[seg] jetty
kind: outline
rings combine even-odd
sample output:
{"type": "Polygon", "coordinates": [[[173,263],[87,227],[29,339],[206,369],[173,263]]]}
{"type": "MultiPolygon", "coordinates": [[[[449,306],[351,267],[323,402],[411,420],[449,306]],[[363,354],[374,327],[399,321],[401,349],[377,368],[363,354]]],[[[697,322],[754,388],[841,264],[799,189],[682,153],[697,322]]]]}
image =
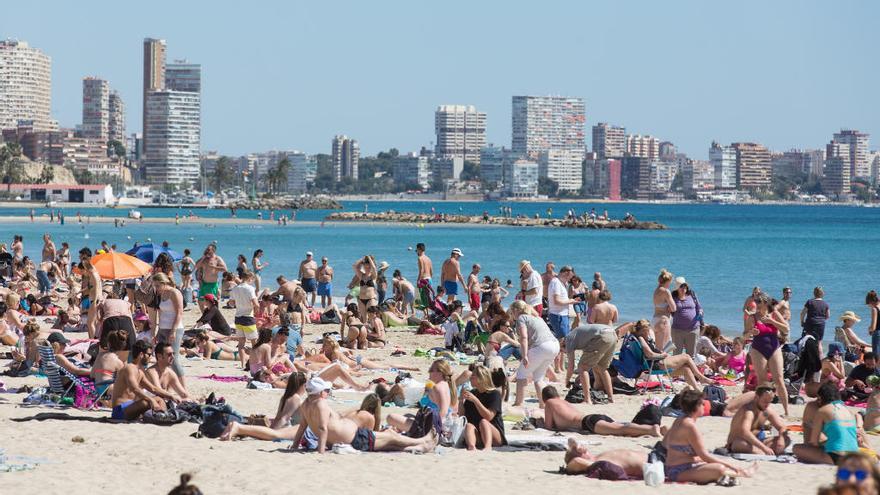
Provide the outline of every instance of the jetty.
{"type": "Polygon", "coordinates": [[[491,225],[525,227],[546,227],[590,229],[663,230],[667,229],[666,225],[651,221],[638,221],[633,217],[617,220],[612,219],[592,218],[588,216],[580,216],[572,218],[558,218],[510,217],[483,215],[478,216],[450,214],[425,214],[406,212],[387,211],[374,213],[358,212],[335,212],[325,217],[325,221],[356,222],[430,224],[452,224],[491,225]]]}
{"type": "Polygon", "coordinates": [[[334,199],[327,197],[304,196],[295,198],[259,198],[240,200],[232,200],[220,207],[246,210],[299,210],[342,209],[343,205],[334,199]]]}

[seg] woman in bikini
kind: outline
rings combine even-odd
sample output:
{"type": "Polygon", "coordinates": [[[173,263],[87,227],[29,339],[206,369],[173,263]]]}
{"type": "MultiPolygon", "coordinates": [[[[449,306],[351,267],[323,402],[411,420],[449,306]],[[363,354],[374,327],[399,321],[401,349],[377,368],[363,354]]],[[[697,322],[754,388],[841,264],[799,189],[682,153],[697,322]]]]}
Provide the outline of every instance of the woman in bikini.
{"type": "MultiPolygon", "coordinates": [[[[300,285],[294,289],[291,299],[288,303],[287,311],[289,318],[289,324],[292,331],[298,331],[302,337],[304,325],[308,318],[307,311],[308,313],[306,299],[307,295],[304,289],[300,285]]],[[[279,314],[281,310],[279,307],[279,314]]]]}
{"type": "Polygon", "coordinates": [[[350,369],[354,370],[367,369],[376,369],[383,370],[393,368],[400,370],[411,371],[418,371],[418,368],[388,363],[383,365],[366,359],[359,355],[355,355],[346,349],[342,349],[336,340],[329,336],[323,338],[321,354],[331,363],[340,363],[345,365],[350,369]]]}
{"type": "Polygon", "coordinates": [[[200,356],[205,359],[221,360],[226,361],[238,361],[239,355],[237,348],[226,344],[222,342],[217,343],[212,340],[205,331],[201,331],[196,334],[194,338],[196,345],[196,350],[188,349],[187,354],[200,356]]]}
{"type": "Polygon", "coordinates": [[[743,373],[746,365],[747,354],[744,349],[744,340],[740,337],[733,338],[731,350],[722,358],[718,359],[711,363],[715,371],[718,371],[722,368],[726,368],[738,375],[743,373]]]}
{"type": "Polygon", "coordinates": [[[698,382],[711,385],[716,382],[704,376],[699,370],[690,355],[685,353],[674,355],[659,351],[650,336],[651,327],[649,322],[643,319],[635,323],[632,328],[632,333],[637,337],[642,348],[644,358],[648,361],[657,361],[661,367],[670,370],[671,375],[680,375],[684,377],[687,384],[694,390],[700,390],[698,382]]]}
{"type": "Polygon", "coordinates": [[[676,419],[664,437],[662,444],[666,449],[665,470],[667,482],[689,482],[704,484],[715,482],[724,486],[734,486],[735,478],[741,476],[750,477],[757,468],[755,463],[745,470],[727,463],[709,453],[696,423],[697,419],[703,415],[703,399],[702,392],[695,390],[689,390],[682,393],[680,399],[681,409],[684,415],[676,419]]]}
{"type": "Polygon", "coordinates": [[[4,345],[14,346],[18,343],[19,339],[18,333],[14,329],[13,325],[9,324],[10,319],[7,315],[11,313],[6,303],[0,301],[0,342],[4,345]]]}
{"type": "Polygon", "coordinates": [[[221,441],[232,440],[238,437],[246,437],[269,441],[278,440],[293,440],[300,423],[300,414],[299,409],[306,397],[305,387],[306,381],[306,374],[301,372],[294,372],[289,377],[283,394],[279,402],[277,410],[270,426],[246,425],[231,421],[227,424],[226,428],[219,438],[221,441]]]}
{"type": "Polygon", "coordinates": [[[268,262],[263,263],[261,259],[264,253],[262,249],[257,249],[253,254],[252,258],[251,263],[253,269],[255,289],[258,293],[260,291],[261,283],[261,272],[265,267],[270,266],[268,262]]]}
{"type": "Polygon", "coordinates": [[[845,389],[845,383],[847,376],[844,366],[843,353],[839,343],[831,343],[829,347],[827,354],[821,361],[820,381],[824,382],[827,381],[834,383],[841,392],[845,389]]]}
{"type": "Polygon", "coordinates": [[[374,259],[371,255],[367,255],[363,259],[359,259],[353,266],[354,273],[358,284],[359,290],[357,297],[358,316],[364,321],[368,318],[366,310],[369,306],[376,305],[378,301],[377,282],[378,275],[374,259]]]}
{"type": "Polygon", "coordinates": [[[784,383],[783,362],[780,339],[781,334],[787,335],[789,330],[788,324],[782,316],[772,310],[772,300],[765,294],[761,293],[755,298],[756,306],[755,313],[747,317],[747,331],[744,335],[745,339],[752,338],[752,344],[749,357],[754,369],[755,375],[761,379],[765,378],[768,368],[777,390],[777,395],[782,403],[785,416],[789,415],[788,393],[784,383]]]}
{"type": "Polygon", "coordinates": [[[653,293],[652,297],[654,312],[651,323],[657,348],[664,349],[666,345],[671,339],[671,317],[676,305],[669,288],[674,276],[668,270],[662,269],[658,277],[658,284],[653,293]]]}
{"type": "Polygon", "coordinates": [[[343,339],[343,345],[351,349],[363,349],[367,347],[367,330],[359,315],[358,305],[354,303],[349,303],[346,308],[346,311],[342,313],[339,332],[343,339]]]}
{"type": "Polygon", "coordinates": [[[368,315],[367,326],[367,339],[369,348],[384,348],[388,344],[381,312],[378,306],[374,305],[369,307],[367,310],[368,315]]]}
{"type": "MultiPolygon", "coordinates": [[[[446,359],[438,359],[433,362],[428,371],[428,375],[430,386],[426,386],[426,391],[419,404],[429,408],[441,418],[445,418],[449,415],[454,413],[453,405],[457,404],[458,400],[453,380],[451,367],[446,359]]],[[[386,420],[389,425],[404,433],[408,432],[414,421],[413,415],[388,414],[386,420]]]]}
{"type": "Polygon", "coordinates": [[[287,382],[280,374],[285,369],[293,369],[292,363],[289,367],[282,361],[286,358],[289,363],[289,360],[285,352],[282,357],[273,357],[272,348],[272,343],[273,337],[271,329],[265,328],[259,330],[258,334],[258,338],[250,352],[249,357],[249,367],[250,373],[254,380],[270,384],[275,388],[286,388],[287,382]]]}
{"type": "Polygon", "coordinates": [[[100,348],[92,369],[90,375],[95,384],[96,392],[100,395],[107,391],[108,394],[112,394],[112,387],[116,377],[116,373],[124,367],[126,363],[120,358],[120,353],[124,352],[127,358],[129,351],[129,338],[126,330],[117,330],[108,331],[103,344],[100,348]]]}
{"type": "Polygon", "coordinates": [[[504,319],[495,320],[492,332],[489,336],[487,344],[490,347],[489,352],[485,352],[487,358],[495,354],[505,361],[511,357],[521,361],[520,345],[519,341],[512,337],[512,325],[508,320],[504,319]]]}

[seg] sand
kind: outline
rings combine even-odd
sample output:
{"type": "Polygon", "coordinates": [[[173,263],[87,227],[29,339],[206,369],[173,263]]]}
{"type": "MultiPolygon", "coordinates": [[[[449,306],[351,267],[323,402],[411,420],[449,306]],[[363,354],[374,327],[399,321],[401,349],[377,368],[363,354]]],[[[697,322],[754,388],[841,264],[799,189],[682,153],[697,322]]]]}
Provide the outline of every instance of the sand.
{"type": "MultiPolygon", "coordinates": [[[[109,411],[86,412],[72,408],[21,407],[22,394],[0,394],[0,423],[3,432],[0,443],[6,454],[42,458],[47,461],[28,471],[0,473],[0,493],[20,494],[165,493],[177,484],[180,473],[191,472],[204,494],[340,493],[354,490],[363,495],[395,493],[490,493],[501,490],[581,493],[598,490],[609,494],[670,493],[772,493],[776,495],[812,493],[833,480],[834,467],[761,462],[757,475],[735,488],[672,484],[653,489],[639,482],[610,482],[557,474],[563,456],[562,452],[504,452],[478,453],[442,448],[432,454],[382,453],[344,455],[291,453],[285,449],[289,443],[243,440],[231,442],[189,436],[198,429],[192,422],[168,427],[140,424],[108,424],[97,421],[109,416],[109,411]],[[52,412],[68,415],[71,420],[9,421],[52,412]],[[82,436],[82,444],[71,440],[82,436]]],[[[196,396],[205,396],[213,390],[243,414],[261,413],[274,416],[281,390],[246,390],[244,382],[224,383],[195,378],[202,375],[243,375],[237,364],[230,361],[184,361],[189,391],[196,396]]],[[[412,349],[443,344],[440,337],[415,335],[411,329],[391,329],[389,349],[363,351],[368,358],[411,364],[422,369],[415,375],[424,382],[430,359],[410,356],[412,349]],[[396,345],[408,351],[407,356],[391,358],[390,354],[396,345]]],[[[646,396],[618,397],[613,405],[577,406],[584,411],[606,414],[622,422],[631,419],[646,396]]],[[[564,435],[599,444],[590,448],[597,452],[613,448],[645,449],[658,439],[590,436],[568,433],[564,435]]],[[[724,445],[730,419],[710,417],[698,420],[709,448],[724,445]]],[[[357,408],[364,394],[335,391],[332,406],[340,410],[357,408]]],[[[1,377],[6,387],[45,386],[46,379],[1,377]]],[[[307,342],[312,342],[329,326],[306,325],[307,342]]],[[[363,375],[364,381],[380,376],[394,378],[390,371],[363,375]]],[[[794,406],[792,423],[798,423],[804,406],[794,406]]],[[[197,309],[186,313],[187,325],[197,318],[197,309]]],[[[507,405],[504,414],[521,415],[522,411],[507,405]]],[[[873,448],[880,449],[880,438],[870,437],[873,448]]],[[[408,412],[398,408],[384,408],[383,412],[408,412]]],[[[672,424],[672,418],[664,418],[664,425],[672,424]]],[[[801,441],[801,435],[795,432],[794,441],[801,441]]]]}

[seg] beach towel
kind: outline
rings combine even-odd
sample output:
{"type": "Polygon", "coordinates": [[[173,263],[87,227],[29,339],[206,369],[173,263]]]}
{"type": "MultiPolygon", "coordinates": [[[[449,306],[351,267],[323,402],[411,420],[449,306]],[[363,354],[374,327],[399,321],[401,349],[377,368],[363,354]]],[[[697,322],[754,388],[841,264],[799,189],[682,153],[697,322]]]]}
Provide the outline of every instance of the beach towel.
{"type": "Polygon", "coordinates": [[[661,383],[658,381],[648,381],[638,384],[637,388],[642,388],[652,390],[661,386],[661,383]]]}
{"type": "Polygon", "coordinates": [[[867,406],[867,401],[861,400],[862,401],[856,400],[849,400],[845,402],[845,405],[853,407],[864,408],[868,407],[867,406]]]}
{"type": "Polygon", "coordinates": [[[250,379],[246,376],[225,376],[212,374],[210,375],[200,376],[196,377],[200,379],[205,379],[214,381],[227,383],[234,382],[244,381],[245,382],[250,379]]]}
{"type": "Polygon", "coordinates": [[[716,384],[720,386],[735,386],[736,384],[737,383],[733,381],[726,378],[719,378],[717,377],[714,379],[716,384]]]}

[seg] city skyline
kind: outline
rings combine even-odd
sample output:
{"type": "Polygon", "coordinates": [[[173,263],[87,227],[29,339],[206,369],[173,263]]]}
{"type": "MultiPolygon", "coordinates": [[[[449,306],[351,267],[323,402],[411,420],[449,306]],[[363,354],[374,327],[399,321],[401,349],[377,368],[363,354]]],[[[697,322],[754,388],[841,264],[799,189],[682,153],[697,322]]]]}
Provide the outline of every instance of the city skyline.
{"type": "Polygon", "coordinates": [[[328,153],[328,139],[340,133],[356,136],[365,155],[395,147],[406,153],[435,142],[433,113],[437,106],[449,104],[473,105],[486,114],[486,143],[510,146],[512,95],[561,95],[584,99],[586,107],[585,133],[599,121],[627,128],[627,133],[658,136],[694,158],[707,159],[710,142],[759,142],[774,150],[823,148],[828,135],[847,127],[877,135],[880,101],[867,82],[876,79],[876,64],[869,63],[870,22],[880,10],[872,3],[827,4],[795,2],[709,7],[694,1],[668,5],[634,4],[625,6],[560,4],[551,10],[531,11],[526,4],[478,5],[466,9],[480,27],[466,43],[442,37],[457,28],[447,19],[466,10],[425,11],[423,7],[401,4],[379,8],[352,3],[343,9],[349,16],[322,15],[340,6],[272,5],[233,11],[231,3],[221,3],[204,13],[201,5],[173,4],[180,16],[166,17],[170,3],[158,1],[155,9],[96,30],[78,30],[91,10],[63,3],[13,4],[0,24],[3,36],[28,42],[52,58],[52,118],[71,128],[81,119],[81,78],[90,74],[111,81],[127,103],[129,134],[142,119],[137,99],[142,91],[142,42],[147,37],[166,39],[171,46],[169,61],[183,54],[203,65],[203,149],[234,155],[269,149],[300,149],[312,153],[328,153]],[[349,50],[347,72],[361,77],[338,78],[324,69],[342,45],[349,50]],[[634,69],[624,55],[648,43],[654,55],[634,69]],[[831,57],[847,71],[826,74],[814,66],[831,57]],[[230,40],[228,32],[259,19],[260,29],[248,28],[230,40]],[[520,40],[517,25],[527,22],[533,35],[520,40]],[[386,33],[370,28],[379,22],[395,26],[386,33]],[[31,15],[36,8],[53,10],[53,16],[31,15]],[[760,5],[763,17],[754,19],[747,11],[760,5]],[[822,22],[819,35],[803,26],[822,22]],[[347,35],[331,36],[331,28],[347,35]],[[450,59],[460,64],[450,71],[450,59]],[[398,43],[407,36],[415,43],[398,43]]]}

